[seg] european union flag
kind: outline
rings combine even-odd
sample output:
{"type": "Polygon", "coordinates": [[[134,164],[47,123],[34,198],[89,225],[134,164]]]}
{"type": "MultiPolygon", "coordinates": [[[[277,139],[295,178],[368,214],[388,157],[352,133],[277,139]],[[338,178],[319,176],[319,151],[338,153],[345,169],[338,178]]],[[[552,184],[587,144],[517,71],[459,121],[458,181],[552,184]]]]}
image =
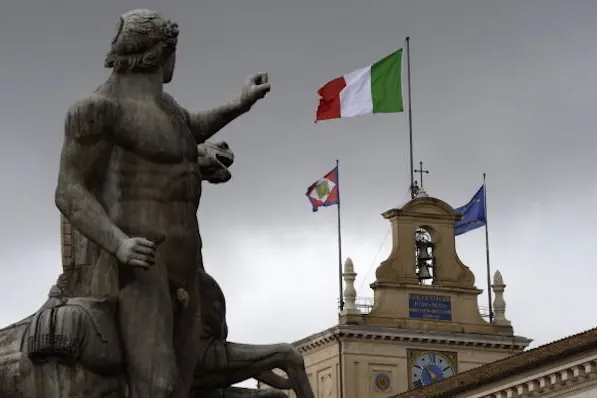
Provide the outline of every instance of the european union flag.
{"type": "Polygon", "coordinates": [[[462,217],[455,225],[455,235],[457,236],[486,225],[486,214],[485,191],[485,185],[483,185],[467,204],[455,209],[455,213],[462,215],[462,217]]]}

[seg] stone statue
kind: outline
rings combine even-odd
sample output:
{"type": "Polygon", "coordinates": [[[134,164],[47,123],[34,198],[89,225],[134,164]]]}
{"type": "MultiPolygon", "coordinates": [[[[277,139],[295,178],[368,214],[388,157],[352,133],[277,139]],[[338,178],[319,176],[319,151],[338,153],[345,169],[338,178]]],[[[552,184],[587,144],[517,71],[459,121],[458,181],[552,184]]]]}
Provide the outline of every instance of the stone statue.
{"type": "Polygon", "coordinates": [[[162,89],[172,79],[174,73],[178,26],[155,12],[135,9],[122,15],[104,65],[113,69],[109,79],[92,94],[74,103],[67,112],[56,199],[56,204],[62,214],[63,251],[64,271],[38,313],[0,332],[0,381],[0,395],[35,396],[156,398],[161,397],[278,397],[286,395],[274,390],[254,391],[229,387],[252,376],[278,389],[293,389],[298,398],[313,398],[301,356],[290,344],[258,346],[226,343],[225,298],[217,283],[205,272],[201,252],[201,241],[196,215],[201,194],[201,180],[220,184],[230,179],[229,167],[235,159],[227,144],[205,142],[223,127],[248,110],[270,91],[267,73],[249,76],[238,98],[208,112],[191,114],[162,89]],[[287,372],[287,379],[270,371],[277,367],[287,372]]]}
{"type": "Polygon", "coordinates": [[[118,296],[120,336],[123,343],[131,397],[170,397],[174,391],[189,391],[196,361],[196,336],[199,326],[195,321],[198,302],[198,292],[195,278],[201,247],[196,213],[198,209],[201,187],[197,161],[197,145],[204,142],[231,121],[246,111],[269,91],[266,74],[250,77],[239,98],[209,112],[190,114],[162,89],[173,78],[178,30],[178,25],[151,11],[137,10],[122,15],[105,64],[114,69],[109,79],[91,95],[74,103],[66,117],[66,128],[56,198],[58,208],[77,230],[98,245],[100,250],[95,267],[91,295],[96,296],[118,296]],[[184,306],[172,302],[171,291],[184,291],[187,298],[184,306]]]}

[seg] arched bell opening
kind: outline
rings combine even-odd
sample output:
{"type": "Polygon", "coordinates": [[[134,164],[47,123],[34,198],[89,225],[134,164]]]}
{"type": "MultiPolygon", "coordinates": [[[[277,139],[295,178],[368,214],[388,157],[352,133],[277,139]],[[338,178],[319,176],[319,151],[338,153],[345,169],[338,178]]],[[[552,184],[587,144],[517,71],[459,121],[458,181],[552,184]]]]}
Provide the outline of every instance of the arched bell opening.
{"type": "Polygon", "coordinates": [[[435,267],[434,244],[431,233],[426,228],[418,227],[415,232],[415,271],[419,281],[419,284],[426,285],[432,285],[435,275],[435,267]]]}

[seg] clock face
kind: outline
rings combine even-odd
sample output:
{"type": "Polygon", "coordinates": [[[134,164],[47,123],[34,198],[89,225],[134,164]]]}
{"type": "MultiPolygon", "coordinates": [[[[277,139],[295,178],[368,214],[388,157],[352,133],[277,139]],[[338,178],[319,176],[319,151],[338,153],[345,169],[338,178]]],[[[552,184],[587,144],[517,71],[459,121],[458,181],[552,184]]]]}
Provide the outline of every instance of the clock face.
{"type": "Polygon", "coordinates": [[[417,358],[412,365],[411,373],[413,387],[417,388],[432,384],[443,379],[453,376],[455,372],[452,363],[444,356],[438,353],[430,352],[426,352],[417,357],[417,358]]]}

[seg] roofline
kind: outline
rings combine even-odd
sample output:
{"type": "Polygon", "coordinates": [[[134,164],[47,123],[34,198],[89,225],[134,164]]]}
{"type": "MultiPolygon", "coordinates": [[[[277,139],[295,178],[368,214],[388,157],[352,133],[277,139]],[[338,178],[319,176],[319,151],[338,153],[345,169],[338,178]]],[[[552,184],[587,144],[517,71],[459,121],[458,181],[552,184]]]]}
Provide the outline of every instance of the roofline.
{"type": "Polygon", "coordinates": [[[472,369],[418,390],[411,390],[391,397],[394,398],[404,397],[415,398],[449,398],[455,394],[465,392],[503,379],[528,370],[560,361],[565,358],[580,354],[591,349],[597,349],[597,327],[577,334],[569,336],[518,354],[472,369]]]}

